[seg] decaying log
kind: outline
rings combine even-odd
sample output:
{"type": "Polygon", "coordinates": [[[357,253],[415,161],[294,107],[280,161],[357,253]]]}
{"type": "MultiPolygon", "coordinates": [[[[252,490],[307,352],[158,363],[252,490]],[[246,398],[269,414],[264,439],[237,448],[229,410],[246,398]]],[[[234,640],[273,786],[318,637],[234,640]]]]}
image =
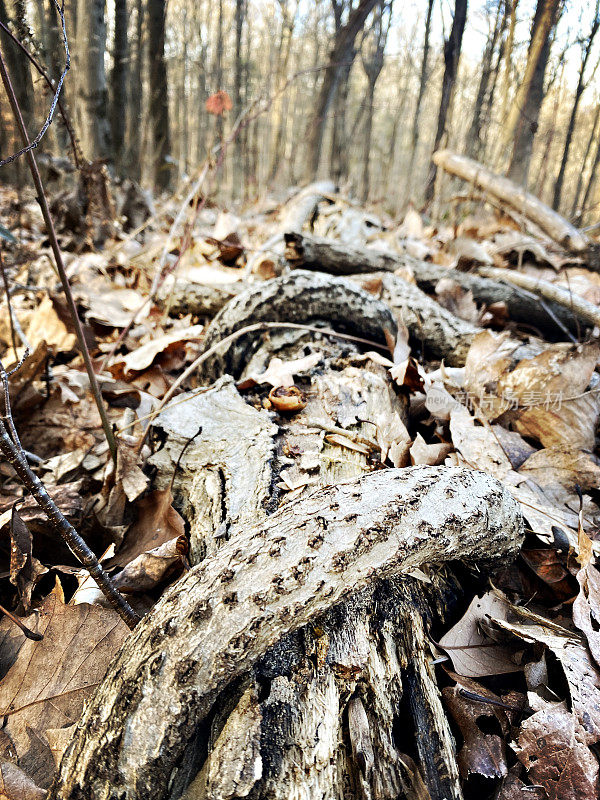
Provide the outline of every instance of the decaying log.
{"type": "MultiPolygon", "coordinates": [[[[393,339],[397,331],[397,326],[389,307],[349,281],[317,273],[297,271],[291,275],[277,278],[254,285],[230,301],[213,320],[206,332],[204,346],[206,351],[225,337],[247,325],[265,321],[307,323],[322,321],[330,328],[386,345],[386,331],[393,339]]],[[[252,341],[255,348],[260,344],[260,337],[249,334],[241,337],[225,351],[214,356],[203,365],[202,378],[207,384],[226,372],[238,378],[252,351],[252,341]]]]}
{"type": "Polygon", "coordinates": [[[222,284],[202,284],[193,282],[189,283],[176,279],[172,286],[167,287],[158,300],[159,305],[172,315],[183,314],[181,315],[191,314],[201,317],[213,318],[226,303],[246,288],[246,284],[241,281],[222,284]]]}
{"type": "Polygon", "coordinates": [[[340,602],[383,578],[406,573],[427,564],[463,559],[479,564],[515,556],[522,537],[522,523],[516,502],[499,482],[482,473],[455,468],[418,467],[376,472],[285,505],[267,519],[242,531],[172,586],[126,642],[84,714],[64,758],[49,798],[99,800],[167,797],[174,772],[190,740],[199,734],[221,690],[243,676],[280,638],[313,621],[340,602]]]}
{"type": "Polygon", "coordinates": [[[577,334],[580,328],[589,324],[588,320],[577,313],[577,309],[548,299],[546,304],[541,304],[538,296],[500,281],[422,261],[407,254],[399,255],[383,253],[367,248],[360,249],[347,247],[334,240],[320,238],[301,233],[290,233],[285,235],[286,243],[286,258],[292,267],[313,270],[319,270],[336,275],[348,275],[388,271],[392,272],[407,266],[413,274],[418,287],[431,294],[440,279],[449,278],[466,290],[471,292],[476,302],[488,304],[502,302],[506,304],[511,320],[535,326],[546,333],[564,338],[564,329],[577,334]]]}
{"type": "Polygon", "coordinates": [[[534,276],[511,270],[489,267],[482,267],[478,270],[486,277],[516,285],[564,308],[569,310],[586,324],[590,326],[600,327],[600,310],[597,305],[572,292],[566,287],[549,282],[534,276]]]}
{"type": "Polygon", "coordinates": [[[374,281],[378,295],[387,305],[400,314],[403,323],[408,329],[413,343],[421,346],[427,355],[445,360],[449,366],[463,366],[470,346],[474,337],[482,329],[457,317],[439,304],[414,285],[391,273],[372,274],[368,277],[359,275],[352,278],[359,284],[373,289],[374,281]]]}
{"type": "Polygon", "coordinates": [[[507,178],[493,172],[479,163],[465,156],[454,153],[448,150],[441,150],[433,154],[434,163],[449,173],[467,181],[475,187],[482,190],[508,206],[515,209],[536,224],[555,241],[573,253],[584,254],[588,251],[590,244],[588,237],[559,214],[530,193],[507,178]]]}
{"type": "Polygon", "coordinates": [[[276,231],[248,260],[244,274],[249,275],[255,270],[268,253],[276,262],[283,253],[283,235],[287,230],[300,231],[306,222],[313,217],[320,202],[328,195],[334,194],[336,190],[335,184],[328,180],[313,183],[303,189],[288,201],[284,208],[276,231]]]}

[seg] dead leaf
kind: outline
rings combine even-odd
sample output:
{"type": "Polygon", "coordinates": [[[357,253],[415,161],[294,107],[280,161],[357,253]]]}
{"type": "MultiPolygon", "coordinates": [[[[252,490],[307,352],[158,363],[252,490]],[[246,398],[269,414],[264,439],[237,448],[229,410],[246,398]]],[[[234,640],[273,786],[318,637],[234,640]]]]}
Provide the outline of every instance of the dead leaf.
{"type": "Polygon", "coordinates": [[[480,313],[476,305],[471,290],[468,291],[463,288],[454,280],[445,277],[438,282],[435,288],[436,300],[443,306],[456,316],[477,325],[480,320],[480,313]]]}
{"type": "Polygon", "coordinates": [[[121,592],[140,593],[150,591],[165,581],[176,572],[181,572],[187,552],[187,540],[185,536],[178,536],[140,555],[127,563],[123,570],[113,577],[115,585],[121,592]]]}
{"type": "Polygon", "coordinates": [[[150,367],[158,356],[175,348],[188,341],[193,341],[201,339],[204,328],[200,324],[183,329],[177,329],[164,335],[152,338],[149,342],[126,355],[122,360],[115,363],[111,370],[114,375],[127,377],[136,372],[142,372],[150,367]]]}
{"type": "Polygon", "coordinates": [[[426,443],[421,434],[417,434],[416,438],[410,448],[410,460],[412,465],[424,465],[435,466],[443,463],[447,455],[452,451],[453,447],[451,444],[442,442],[431,444],[426,443]]]}
{"type": "Polygon", "coordinates": [[[310,371],[322,360],[323,354],[317,351],[302,358],[285,361],[277,357],[271,359],[265,372],[261,373],[254,372],[238,384],[238,389],[243,390],[255,385],[266,384],[270,385],[274,388],[289,387],[294,384],[294,377],[310,371]]]}
{"type": "Polygon", "coordinates": [[[227,92],[220,90],[206,99],[205,108],[208,113],[218,116],[221,116],[234,107],[231,99],[227,92]]]}
{"type": "Polygon", "coordinates": [[[476,596],[472,601],[460,621],[449,630],[439,641],[439,646],[446,651],[452,662],[455,672],[462,676],[473,678],[516,672],[522,669],[509,648],[495,644],[482,630],[482,622],[489,617],[495,619],[504,618],[508,610],[507,604],[493,592],[488,592],[480,598],[476,596]]]}
{"type": "Polygon", "coordinates": [[[506,710],[499,705],[504,700],[474,681],[456,676],[458,683],[455,687],[446,687],[441,691],[445,704],[459,728],[463,738],[463,744],[456,756],[461,776],[465,781],[471,774],[481,775],[487,778],[500,778],[508,774],[505,739],[498,734],[486,731],[490,720],[494,722],[496,727],[506,736],[510,729],[510,721],[506,710]],[[478,697],[478,701],[461,692],[465,690],[478,697]],[[488,720],[486,728],[480,724],[488,720]],[[486,699],[492,701],[488,704],[484,703],[486,699]]]}
{"type": "Polygon", "coordinates": [[[515,749],[516,754],[527,770],[531,782],[544,788],[547,800],[597,800],[599,792],[598,773],[598,762],[586,744],[582,727],[578,721],[567,709],[565,703],[552,703],[536,698],[536,713],[522,723],[515,749]]]}
{"type": "Polygon", "coordinates": [[[596,663],[600,668],[600,572],[589,562],[578,572],[577,579],[580,585],[580,591],[573,604],[573,623],[585,634],[590,651],[596,663]]]}
{"type": "Polygon", "coordinates": [[[156,549],[165,543],[184,535],[185,531],[184,521],[177,511],[172,506],[173,499],[170,488],[165,490],[156,490],[137,501],[138,520],[129,529],[121,547],[115,556],[107,562],[107,566],[124,566],[143,554],[156,549]]]}
{"type": "Polygon", "coordinates": [[[2,762],[0,765],[0,800],[42,800],[47,796],[47,792],[35,784],[19,766],[10,762],[2,762]]]}
{"type": "Polygon", "coordinates": [[[32,556],[32,535],[17,510],[16,504],[13,503],[10,526],[11,551],[10,566],[10,581],[17,588],[22,612],[27,614],[30,610],[32,591],[42,575],[48,571],[38,560],[32,556]]]}
{"type": "Polygon", "coordinates": [[[76,335],[69,332],[66,326],[62,321],[55,309],[51,298],[47,294],[33,313],[26,331],[26,337],[32,348],[36,348],[39,343],[44,342],[56,352],[67,352],[73,349],[76,343],[76,335]]]}
{"type": "MultiPolygon", "coordinates": [[[[84,703],[102,678],[112,657],[129,634],[129,630],[114,610],[90,605],[65,606],[61,590],[55,590],[33,614],[23,620],[29,628],[44,635],[43,641],[35,642],[27,639],[20,633],[10,633],[17,646],[16,658],[0,684],[0,714],[7,717],[4,729],[11,738],[17,751],[19,763],[32,780],[44,788],[50,784],[54,768],[54,760],[44,733],[47,728],[61,728],[76,722],[82,713],[84,703]]],[[[4,618],[0,623],[0,634],[5,634],[14,625],[4,618]]]]}

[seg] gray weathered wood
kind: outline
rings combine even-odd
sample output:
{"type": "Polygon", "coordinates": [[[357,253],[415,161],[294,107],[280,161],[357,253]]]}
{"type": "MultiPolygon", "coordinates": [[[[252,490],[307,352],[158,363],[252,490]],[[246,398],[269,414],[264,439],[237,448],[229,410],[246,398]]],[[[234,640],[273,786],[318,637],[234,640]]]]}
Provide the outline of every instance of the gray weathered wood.
{"type": "Polygon", "coordinates": [[[402,470],[389,469],[318,492],[282,507],[271,517],[239,534],[183,577],[161,599],[151,615],[140,623],[119,653],[77,727],[76,734],[63,759],[50,798],[68,800],[85,797],[89,800],[166,798],[173,773],[190,739],[195,736],[221,691],[246,672],[277,641],[378,580],[408,572],[427,563],[463,559],[479,564],[515,556],[522,537],[522,519],[516,503],[503,486],[486,474],[455,468],[416,467],[402,470]]]}

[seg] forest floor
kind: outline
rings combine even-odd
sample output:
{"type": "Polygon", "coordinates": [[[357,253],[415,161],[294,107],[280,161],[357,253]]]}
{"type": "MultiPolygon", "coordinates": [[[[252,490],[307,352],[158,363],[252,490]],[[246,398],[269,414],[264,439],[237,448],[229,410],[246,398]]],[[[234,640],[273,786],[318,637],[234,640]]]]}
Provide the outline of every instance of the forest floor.
{"type": "MultiPolygon", "coordinates": [[[[118,219],[101,245],[90,248],[89,236],[64,215],[58,232],[70,280],[118,445],[118,460],[112,463],[36,203],[21,201],[11,189],[0,189],[0,232],[5,283],[11,295],[11,315],[3,292],[0,331],[1,360],[9,371],[29,347],[29,357],[9,381],[14,422],[31,464],[62,512],[99,556],[114,581],[140,615],[149,614],[162,593],[194,564],[184,507],[170,485],[158,484],[150,457],[165,444],[158,434],[165,395],[172,406],[204,389],[197,370],[180,380],[185,370],[203,354],[208,325],[224,305],[266,280],[284,280],[298,268],[315,270],[315,259],[389,306],[399,333],[376,340],[358,327],[362,360],[383,371],[407,410],[404,420],[380,417],[368,441],[357,433],[357,418],[341,419],[320,438],[364,459],[364,472],[421,465],[465,466],[488,473],[502,483],[520,504],[527,532],[517,561],[500,569],[478,595],[469,583],[445,630],[430,647],[444,701],[457,740],[458,764],[466,797],[596,800],[599,786],[600,706],[600,574],[593,564],[600,537],[600,465],[595,441],[600,408],[598,328],[574,309],[489,276],[498,268],[545,281],[600,306],[600,274],[520,219],[472,201],[451,207],[446,222],[436,225],[411,208],[401,223],[323,187],[306,220],[290,225],[303,201],[291,189],[284,199],[262,201],[235,213],[176,195],[129,234],[118,219]],[[406,284],[414,288],[413,300],[402,299],[406,284]]],[[[71,733],[115,653],[130,633],[20,483],[12,467],[0,461],[0,516],[2,571],[0,603],[43,640],[28,639],[7,615],[0,621],[0,741],[4,797],[43,798],[71,733]]],[[[345,357],[344,340],[316,330],[303,358],[241,365],[236,388],[249,404],[274,419],[303,412],[306,391],[325,351],[345,357]]],[[[314,490],[310,469],[292,468],[279,470],[277,505],[293,502],[314,490]]],[[[299,314],[293,323],[315,326],[299,314]]]]}

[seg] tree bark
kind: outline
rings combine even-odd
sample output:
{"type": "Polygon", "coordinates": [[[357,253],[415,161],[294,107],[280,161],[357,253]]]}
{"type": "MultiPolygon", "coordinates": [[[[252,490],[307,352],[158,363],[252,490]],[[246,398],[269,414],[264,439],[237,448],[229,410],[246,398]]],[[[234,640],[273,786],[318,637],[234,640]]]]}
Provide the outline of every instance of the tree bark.
{"type": "Polygon", "coordinates": [[[330,54],[324,76],[312,116],[309,122],[307,132],[307,152],[305,176],[307,180],[312,180],[316,176],[319,166],[324,132],[328,111],[335,94],[341,69],[355,58],[354,44],[357,36],[362,29],[369,14],[378,0],[360,0],[358,6],[351,12],[346,24],[340,27],[336,35],[334,45],[330,54]]]}
{"type": "Polygon", "coordinates": [[[77,52],[78,90],[79,102],[74,106],[78,113],[82,150],[89,160],[109,158],[112,152],[108,104],[108,95],[104,59],[106,44],[105,0],[78,0],[77,11],[77,35],[76,42],[77,52]]]}
{"type": "MultiPolygon", "coordinates": [[[[453,23],[449,37],[444,46],[444,59],[445,65],[436,134],[434,143],[433,152],[438,150],[446,129],[446,123],[456,79],[461,50],[462,39],[466,21],[468,0],[455,0],[455,5],[453,23]]],[[[433,199],[437,169],[436,162],[432,159],[424,193],[425,201],[429,204],[433,199]]]]}
{"type": "Polygon", "coordinates": [[[536,197],[515,184],[508,179],[494,173],[471,159],[443,150],[434,154],[434,161],[445,170],[465,180],[518,211],[536,224],[553,239],[572,252],[582,254],[588,250],[590,242],[586,236],[556,212],[544,204],[536,197]]]}
{"type": "Polygon", "coordinates": [[[574,99],[567,130],[559,171],[554,188],[552,207],[558,211],[561,201],[564,179],[580,101],[586,86],[586,68],[592,51],[593,43],[600,26],[599,4],[597,0],[594,18],[589,35],[585,41],[574,99]]]}
{"type": "MultiPolygon", "coordinates": [[[[515,556],[522,537],[522,524],[516,502],[498,482],[484,474],[456,468],[422,467],[379,472],[318,492],[283,507],[261,523],[234,533],[215,555],[206,558],[171,588],[126,642],[78,724],[75,737],[62,760],[58,778],[49,796],[54,800],[108,800],[117,790],[121,798],[165,798],[190,741],[200,733],[220,693],[250,670],[277,642],[377,581],[432,563],[466,559],[475,564],[515,556]]],[[[260,777],[255,769],[249,788],[260,777]]]]}
{"type": "Polygon", "coordinates": [[[570,219],[576,224],[580,224],[582,213],[579,203],[583,186],[584,175],[587,171],[588,161],[592,151],[593,143],[599,139],[600,133],[600,103],[598,103],[595,112],[589,137],[586,145],[581,168],[578,172],[577,182],[570,213],[570,219]]]}
{"type": "Polygon", "coordinates": [[[166,0],[148,0],[148,49],[150,64],[150,90],[149,112],[152,128],[153,160],[153,177],[155,187],[160,191],[166,191],[171,183],[173,168],[169,160],[171,152],[167,74],[164,50],[165,44],[165,32],[166,0]]]}
{"type": "Polygon", "coordinates": [[[127,5],[127,0],[115,0],[114,29],[113,56],[113,66],[111,74],[111,111],[110,116],[114,163],[117,174],[121,173],[123,162],[125,142],[127,100],[129,52],[128,41],[128,27],[129,17],[127,5]]]}
{"type": "MultiPolygon", "coordinates": [[[[433,293],[438,282],[445,277],[457,283],[464,289],[471,292],[475,301],[489,305],[501,302],[506,304],[512,320],[534,325],[551,338],[564,338],[565,329],[577,335],[587,323],[577,313],[575,309],[551,302],[541,303],[537,295],[476,275],[418,260],[406,255],[391,255],[368,249],[354,249],[333,240],[323,239],[299,233],[285,234],[286,248],[286,258],[293,268],[324,271],[336,275],[356,276],[362,273],[366,275],[381,272],[392,272],[407,267],[413,274],[418,287],[429,294],[433,293]]],[[[429,301],[431,306],[420,315],[424,318],[439,318],[438,325],[444,325],[444,310],[433,301],[429,301]]],[[[426,301],[410,286],[406,291],[405,307],[415,306],[423,307],[426,301]]],[[[413,337],[419,339],[429,323],[420,323],[413,328],[403,319],[413,337]]],[[[449,329],[444,338],[448,345],[448,352],[444,353],[438,349],[436,354],[447,359],[453,338],[449,329]]],[[[384,280],[383,285],[383,297],[389,304],[391,299],[384,280]]],[[[438,339],[426,340],[426,346],[439,348],[438,339]]],[[[181,297],[180,313],[188,313],[194,309],[187,308],[181,297]]],[[[208,298],[209,286],[200,296],[208,298]]],[[[466,329],[463,335],[468,342],[469,333],[466,329]]],[[[394,276],[393,280],[400,282],[400,278],[394,276]]]]}

